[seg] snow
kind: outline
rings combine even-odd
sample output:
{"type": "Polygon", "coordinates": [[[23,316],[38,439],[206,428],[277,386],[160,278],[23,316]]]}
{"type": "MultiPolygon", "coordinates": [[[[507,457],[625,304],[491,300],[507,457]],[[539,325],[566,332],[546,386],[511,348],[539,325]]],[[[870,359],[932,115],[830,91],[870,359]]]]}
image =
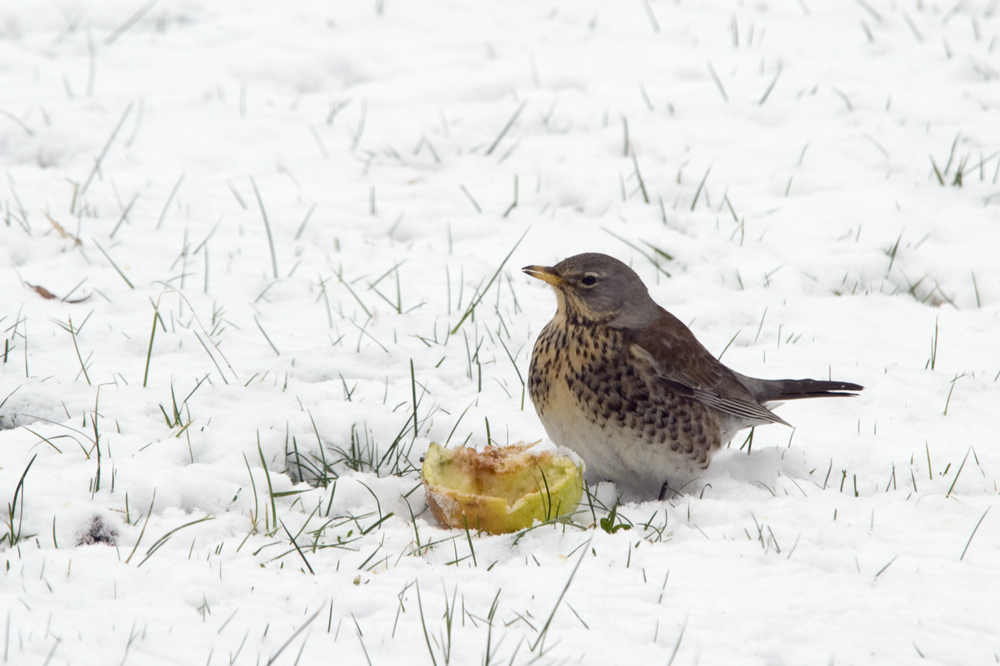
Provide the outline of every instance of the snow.
{"type": "Polygon", "coordinates": [[[573,2],[321,3],[48,0],[0,7],[0,332],[0,479],[4,664],[564,663],[807,664],[993,663],[1000,652],[1000,512],[996,512],[1000,286],[1000,9],[994,1],[573,2]],[[625,503],[608,527],[616,489],[600,483],[573,521],[500,537],[447,531],[433,524],[414,468],[431,441],[475,445],[540,440],[545,434],[521,386],[533,341],[555,308],[551,290],[517,269],[599,250],[631,263],[661,302],[738,372],[760,377],[831,377],[867,386],[860,398],[787,403],[777,412],[797,428],[763,427],[718,454],[698,490],[666,502],[625,503]],[[324,456],[330,467],[326,485],[302,481],[324,456]]]}

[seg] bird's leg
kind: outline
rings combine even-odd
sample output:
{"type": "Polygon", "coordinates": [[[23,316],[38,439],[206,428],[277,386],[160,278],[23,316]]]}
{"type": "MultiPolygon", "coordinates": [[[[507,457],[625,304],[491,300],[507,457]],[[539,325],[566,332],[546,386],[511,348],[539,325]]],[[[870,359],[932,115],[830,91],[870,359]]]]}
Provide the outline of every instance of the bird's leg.
{"type": "Polygon", "coordinates": [[[674,499],[681,496],[683,488],[694,481],[690,481],[679,489],[672,488],[669,484],[669,480],[665,480],[662,485],[658,497],[659,501],[674,499]]]}

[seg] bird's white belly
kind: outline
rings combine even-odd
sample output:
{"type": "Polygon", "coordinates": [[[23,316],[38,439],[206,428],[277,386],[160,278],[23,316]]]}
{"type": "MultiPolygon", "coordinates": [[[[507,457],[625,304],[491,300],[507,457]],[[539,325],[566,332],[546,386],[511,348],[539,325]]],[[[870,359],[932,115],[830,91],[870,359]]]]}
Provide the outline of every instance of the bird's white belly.
{"type": "Polygon", "coordinates": [[[704,471],[686,455],[673,451],[668,443],[650,443],[631,430],[612,422],[601,425],[582,415],[588,412],[564,384],[558,383],[551,388],[544,412],[539,415],[549,437],[555,444],[571,449],[583,458],[586,464],[586,478],[588,482],[613,481],[626,496],[636,496],[645,499],[658,496],[665,482],[673,489],[680,489],[704,471]]]}

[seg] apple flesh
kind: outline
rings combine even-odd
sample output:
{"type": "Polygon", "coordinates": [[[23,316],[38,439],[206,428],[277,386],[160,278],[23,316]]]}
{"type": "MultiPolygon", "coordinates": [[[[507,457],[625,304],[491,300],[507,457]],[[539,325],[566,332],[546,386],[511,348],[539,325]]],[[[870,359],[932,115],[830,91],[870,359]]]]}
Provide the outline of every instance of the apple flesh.
{"type": "Polygon", "coordinates": [[[479,530],[494,534],[514,532],[531,526],[534,522],[554,519],[574,512],[583,494],[583,464],[558,451],[533,452],[528,450],[533,445],[522,443],[503,447],[487,446],[480,452],[468,447],[448,449],[432,442],[424,460],[422,472],[429,507],[437,522],[445,527],[479,530]]]}

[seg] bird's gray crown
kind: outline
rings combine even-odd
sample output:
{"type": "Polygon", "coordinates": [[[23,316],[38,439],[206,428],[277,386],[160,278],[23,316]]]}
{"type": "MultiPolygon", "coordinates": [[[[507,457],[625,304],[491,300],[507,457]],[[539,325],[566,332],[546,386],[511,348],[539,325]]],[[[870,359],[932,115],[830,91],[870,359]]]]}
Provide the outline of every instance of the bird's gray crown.
{"type": "Polygon", "coordinates": [[[563,283],[556,288],[566,297],[568,310],[586,320],[597,320],[616,327],[636,327],[644,325],[655,319],[659,310],[639,276],[628,266],[615,258],[599,253],[586,253],[570,257],[553,266],[553,270],[563,283]]]}

